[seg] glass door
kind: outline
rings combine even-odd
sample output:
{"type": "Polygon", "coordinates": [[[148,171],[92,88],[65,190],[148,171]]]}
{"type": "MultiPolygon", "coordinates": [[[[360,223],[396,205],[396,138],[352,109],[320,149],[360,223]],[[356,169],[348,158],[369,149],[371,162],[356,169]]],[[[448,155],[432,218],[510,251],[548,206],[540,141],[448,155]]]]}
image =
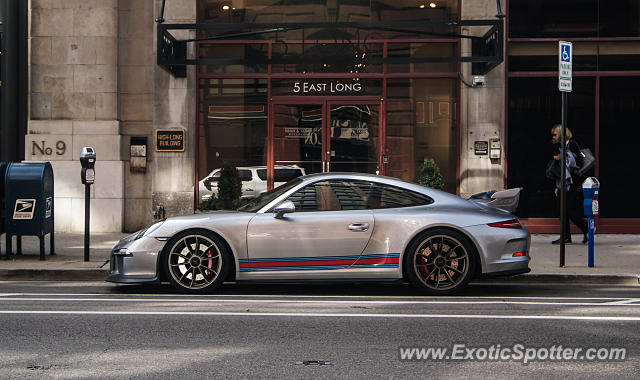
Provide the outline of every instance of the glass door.
{"type": "Polygon", "coordinates": [[[274,185],[278,186],[283,179],[279,173],[283,173],[287,169],[301,169],[304,175],[326,171],[323,152],[324,104],[311,104],[274,104],[273,109],[274,137],[273,145],[274,159],[274,185]]]}
{"type": "Polygon", "coordinates": [[[277,186],[286,181],[295,173],[308,174],[333,171],[373,173],[379,173],[380,121],[380,102],[367,102],[329,101],[321,100],[297,103],[291,102],[273,104],[273,185],[277,186]]]}
{"type": "Polygon", "coordinates": [[[329,171],[372,173],[379,173],[379,124],[379,104],[335,103],[329,102],[327,106],[329,110],[329,137],[326,161],[329,171]]]}

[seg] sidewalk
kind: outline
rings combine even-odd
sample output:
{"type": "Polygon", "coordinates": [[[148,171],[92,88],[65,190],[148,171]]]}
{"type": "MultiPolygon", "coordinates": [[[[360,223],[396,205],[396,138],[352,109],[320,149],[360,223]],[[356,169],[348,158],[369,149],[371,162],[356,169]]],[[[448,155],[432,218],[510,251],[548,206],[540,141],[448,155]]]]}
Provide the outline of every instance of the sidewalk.
{"type": "Polygon", "coordinates": [[[66,233],[60,232],[55,234],[55,256],[49,256],[49,235],[45,235],[45,261],[39,260],[39,239],[34,236],[23,236],[22,241],[22,255],[16,255],[16,242],[14,237],[13,246],[13,254],[10,260],[5,260],[6,254],[6,239],[4,233],[0,239],[0,244],[2,248],[2,258],[0,262],[0,280],[41,280],[46,281],[67,280],[76,281],[103,280],[108,276],[109,264],[103,265],[109,258],[111,248],[116,242],[131,233],[92,233],[90,237],[90,262],[84,262],[84,233],[66,233]]]}
{"type": "MultiPolygon", "coordinates": [[[[603,234],[595,236],[595,268],[587,268],[587,245],[579,243],[566,246],[566,259],[564,268],[559,268],[559,246],[550,244],[558,235],[532,234],[530,273],[518,276],[500,279],[495,281],[602,283],[640,285],[640,235],[623,235],[603,234]]],[[[56,256],[50,256],[48,235],[45,239],[46,261],[39,261],[39,242],[36,237],[28,236],[23,237],[22,246],[22,255],[12,255],[10,260],[3,260],[6,254],[4,234],[1,238],[2,256],[0,263],[0,280],[69,280],[73,281],[102,280],[107,276],[109,268],[108,260],[111,247],[121,238],[129,234],[121,233],[91,234],[90,247],[90,262],[84,262],[84,235],[80,233],[55,233],[56,256]]],[[[574,242],[580,242],[582,236],[574,235],[574,242]]],[[[15,240],[13,246],[15,253],[16,245],[15,240]]]]}

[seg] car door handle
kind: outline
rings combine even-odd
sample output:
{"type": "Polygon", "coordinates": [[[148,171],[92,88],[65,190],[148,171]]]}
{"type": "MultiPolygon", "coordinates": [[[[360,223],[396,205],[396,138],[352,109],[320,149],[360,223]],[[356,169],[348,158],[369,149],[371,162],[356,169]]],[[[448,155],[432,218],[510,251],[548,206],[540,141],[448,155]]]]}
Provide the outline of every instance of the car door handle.
{"type": "Polygon", "coordinates": [[[358,232],[367,231],[369,227],[369,223],[352,223],[354,224],[350,224],[348,227],[349,230],[358,232]]]}

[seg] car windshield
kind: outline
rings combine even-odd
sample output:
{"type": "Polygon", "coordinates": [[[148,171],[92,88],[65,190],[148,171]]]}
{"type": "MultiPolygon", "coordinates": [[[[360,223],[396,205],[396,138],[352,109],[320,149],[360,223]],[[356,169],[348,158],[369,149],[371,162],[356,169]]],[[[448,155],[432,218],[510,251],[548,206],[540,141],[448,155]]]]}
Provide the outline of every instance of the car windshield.
{"type": "Polygon", "coordinates": [[[256,212],[258,211],[276,198],[290,189],[298,185],[302,181],[299,177],[292,180],[267,192],[263,193],[257,197],[253,199],[248,203],[238,209],[238,211],[247,212],[256,212]]]}

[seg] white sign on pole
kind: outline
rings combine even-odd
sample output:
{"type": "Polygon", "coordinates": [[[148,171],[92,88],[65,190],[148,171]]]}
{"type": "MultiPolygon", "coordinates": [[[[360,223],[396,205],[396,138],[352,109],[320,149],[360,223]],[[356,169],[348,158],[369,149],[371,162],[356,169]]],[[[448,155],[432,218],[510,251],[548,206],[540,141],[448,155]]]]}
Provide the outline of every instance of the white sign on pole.
{"type": "Polygon", "coordinates": [[[559,79],[559,90],[561,91],[568,92],[572,92],[572,80],[570,79],[559,79]]]}
{"type": "Polygon", "coordinates": [[[572,43],[564,41],[559,41],[559,59],[558,63],[559,83],[558,87],[560,91],[567,92],[572,92],[572,43]]]}

